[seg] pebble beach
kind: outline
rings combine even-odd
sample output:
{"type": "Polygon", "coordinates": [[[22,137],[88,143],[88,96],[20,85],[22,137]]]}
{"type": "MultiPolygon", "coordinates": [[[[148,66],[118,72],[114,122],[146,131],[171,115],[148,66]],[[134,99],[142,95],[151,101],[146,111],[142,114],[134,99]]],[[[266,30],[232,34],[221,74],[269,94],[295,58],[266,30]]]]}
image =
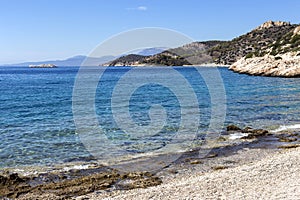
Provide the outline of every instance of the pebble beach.
{"type": "MultiPolygon", "coordinates": [[[[244,163],[235,167],[221,170],[217,170],[205,173],[189,172],[176,178],[170,179],[163,184],[145,189],[137,189],[126,191],[118,191],[111,193],[95,193],[85,196],[76,198],[77,200],[90,199],[288,199],[293,200],[300,199],[300,147],[295,149],[283,150],[272,154],[262,153],[260,161],[244,163]]],[[[239,159],[247,153],[243,152],[233,159],[239,159]]],[[[255,151],[253,155],[249,154],[251,158],[255,155],[255,151]]]]}

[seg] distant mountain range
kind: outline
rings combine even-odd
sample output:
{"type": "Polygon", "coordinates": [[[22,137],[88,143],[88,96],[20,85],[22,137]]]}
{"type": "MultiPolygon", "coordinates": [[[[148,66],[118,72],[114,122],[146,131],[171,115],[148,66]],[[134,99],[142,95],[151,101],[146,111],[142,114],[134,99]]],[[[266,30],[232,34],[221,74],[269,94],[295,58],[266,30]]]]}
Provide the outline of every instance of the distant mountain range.
{"type": "Polygon", "coordinates": [[[4,66],[23,66],[36,65],[49,64],[53,64],[57,66],[80,66],[84,60],[88,59],[86,60],[88,61],[86,65],[89,66],[97,66],[102,63],[108,62],[116,58],[117,57],[111,56],[104,56],[99,58],[89,57],[81,55],[77,56],[76,56],[62,60],[51,60],[43,61],[31,62],[27,62],[12,64],[7,64],[4,66]]]}
{"type": "MultiPolygon", "coordinates": [[[[52,64],[56,66],[81,66],[82,62],[85,61],[85,65],[88,66],[98,66],[118,58],[119,57],[124,56],[129,54],[128,52],[127,54],[123,54],[119,56],[105,56],[97,58],[98,57],[89,57],[82,55],[80,55],[68,58],[64,60],[49,60],[43,61],[25,62],[21,63],[9,64],[1,65],[4,66],[22,66],[37,65],[48,64],[52,64]]],[[[148,48],[131,51],[130,53],[134,53],[138,55],[147,56],[149,56],[160,53],[168,48],[162,47],[158,47],[156,48],[148,48]]]]}
{"type": "Polygon", "coordinates": [[[161,53],[162,52],[170,48],[164,47],[152,47],[154,48],[149,48],[141,49],[133,51],[131,51],[128,53],[127,54],[127,55],[132,54],[144,56],[150,56],[161,53]]]}

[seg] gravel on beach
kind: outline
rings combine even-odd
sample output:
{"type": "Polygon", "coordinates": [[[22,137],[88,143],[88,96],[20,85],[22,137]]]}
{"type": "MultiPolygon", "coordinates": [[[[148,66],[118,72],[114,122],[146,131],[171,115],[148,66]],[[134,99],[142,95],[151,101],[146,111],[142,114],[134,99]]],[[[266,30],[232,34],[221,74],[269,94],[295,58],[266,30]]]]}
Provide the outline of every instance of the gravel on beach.
{"type": "Polygon", "coordinates": [[[300,199],[300,148],[294,148],[292,149],[284,150],[268,156],[256,162],[245,164],[232,168],[217,170],[206,173],[198,173],[196,172],[184,174],[184,175],[167,181],[160,185],[144,189],[136,189],[124,191],[115,191],[108,193],[94,193],[84,196],[75,198],[78,200],[81,199],[161,199],[288,199],[295,200],[300,199]]]}

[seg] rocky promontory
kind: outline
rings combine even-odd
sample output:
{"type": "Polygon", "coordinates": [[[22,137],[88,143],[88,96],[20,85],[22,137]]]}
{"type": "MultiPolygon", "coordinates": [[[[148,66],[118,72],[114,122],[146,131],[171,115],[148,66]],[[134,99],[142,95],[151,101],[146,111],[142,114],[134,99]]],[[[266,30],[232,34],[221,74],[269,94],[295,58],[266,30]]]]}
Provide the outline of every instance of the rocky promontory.
{"type": "Polygon", "coordinates": [[[240,73],[244,73],[252,75],[270,76],[287,77],[299,77],[300,75],[300,52],[291,52],[283,54],[279,54],[275,56],[268,54],[262,57],[248,58],[242,58],[228,68],[236,72],[240,73]]]}
{"type": "MultiPolygon", "coordinates": [[[[239,73],[244,73],[252,75],[270,76],[287,77],[300,77],[300,26],[297,26],[279,38],[270,45],[266,46],[267,47],[264,51],[259,54],[255,52],[254,53],[250,53],[245,56],[241,58],[230,66],[229,69],[239,73]]],[[[277,23],[275,24],[270,22],[264,26],[257,27],[260,29],[266,27],[267,28],[272,25],[285,25],[282,23],[277,23]]]]}

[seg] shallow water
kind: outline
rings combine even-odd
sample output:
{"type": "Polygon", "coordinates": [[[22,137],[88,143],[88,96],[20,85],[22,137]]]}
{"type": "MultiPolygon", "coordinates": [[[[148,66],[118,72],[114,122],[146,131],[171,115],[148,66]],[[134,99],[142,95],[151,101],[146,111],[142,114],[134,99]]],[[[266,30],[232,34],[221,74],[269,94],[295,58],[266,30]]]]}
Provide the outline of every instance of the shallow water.
{"type": "MultiPolygon", "coordinates": [[[[0,134],[1,138],[0,149],[0,167],[10,167],[26,165],[42,165],[65,162],[90,160],[92,156],[81,141],[73,119],[72,101],[73,89],[79,67],[62,67],[50,69],[34,69],[26,67],[0,67],[0,134]]],[[[122,68],[107,68],[98,85],[95,100],[95,106],[97,119],[103,133],[107,136],[113,145],[122,149],[113,153],[111,148],[102,148],[100,153],[110,155],[120,156],[127,155],[136,155],[140,153],[149,153],[167,146],[171,143],[185,143],[180,140],[172,140],[177,131],[182,127],[182,116],[193,119],[199,117],[199,121],[196,125],[199,129],[195,135],[199,140],[208,129],[211,116],[211,100],[209,91],[197,69],[204,72],[211,70],[213,68],[174,67],[178,71],[191,86],[198,100],[197,105],[182,105],[178,99],[187,95],[185,89],[179,86],[179,94],[174,94],[171,88],[161,86],[155,82],[139,87],[131,94],[129,104],[130,115],[134,122],[140,126],[145,127],[151,124],[149,110],[153,104],[165,107],[165,117],[163,126],[155,134],[145,133],[142,138],[124,131],[115,120],[111,104],[112,96],[117,104],[117,113],[122,113],[127,107],[122,95],[112,95],[119,80],[134,68],[126,67],[122,68]],[[196,115],[195,107],[199,108],[200,115],[196,115]],[[184,108],[184,113],[179,109],[184,108]]],[[[251,126],[255,128],[263,128],[275,131],[285,127],[291,128],[298,127],[300,110],[300,79],[294,78],[283,78],[259,77],[237,74],[230,71],[226,68],[219,68],[226,92],[226,117],[224,125],[233,123],[242,126],[251,126]]],[[[169,79],[166,68],[141,68],[135,71],[136,77],[143,80],[152,77],[166,80],[166,84],[177,84],[176,80],[169,79]]],[[[128,87],[136,81],[135,77],[131,77],[128,87]]],[[[152,115],[158,118],[164,114],[158,112],[152,115]]],[[[189,128],[185,128],[185,132],[189,132],[189,128]]],[[[179,150],[174,149],[170,147],[170,151],[179,150]]],[[[125,89],[127,85],[120,85],[125,89]]],[[[194,141],[191,137],[188,142],[194,141]]]]}

